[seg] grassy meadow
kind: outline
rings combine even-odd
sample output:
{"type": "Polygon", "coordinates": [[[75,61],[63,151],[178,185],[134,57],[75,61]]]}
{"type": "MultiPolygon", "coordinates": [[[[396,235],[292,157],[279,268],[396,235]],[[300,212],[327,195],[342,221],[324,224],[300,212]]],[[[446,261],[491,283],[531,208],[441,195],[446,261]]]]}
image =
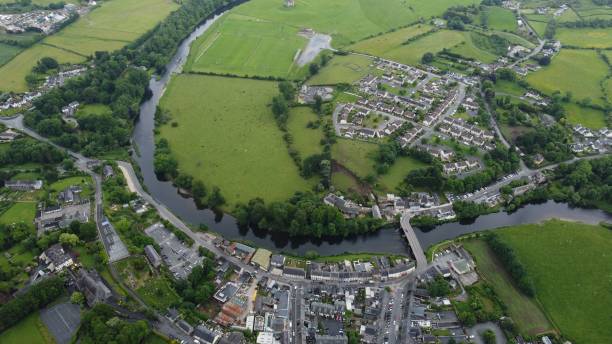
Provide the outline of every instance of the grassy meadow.
{"type": "Polygon", "coordinates": [[[488,20],[488,27],[495,30],[505,31],[512,32],[517,29],[517,19],[512,11],[504,8],[498,7],[486,7],[486,13],[488,20]]]}
{"type": "Polygon", "coordinates": [[[568,339],[576,343],[606,343],[612,336],[612,327],[610,327],[610,309],[612,309],[612,298],[610,298],[610,287],[612,272],[612,259],[610,255],[612,248],[612,232],[608,229],[598,226],[554,220],[545,223],[517,226],[497,231],[502,239],[513,247],[518,257],[535,283],[537,299],[542,305],[545,311],[555,324],[568,339]]]}
{"type": "Polygon", "coordinates": [[[580,124],[588,128],[595,129],[599,129],[606,126],[605,115],[603,111],[591,108],[580,106],[574,103],[569,103],[564,105],[564,110],[565,108],[567,122],[573,125],[576,124],[580,124]]]}
{"type": "Polygon", "coordinates": [[[61,63],[78,63],[82,62],[96,51],[110,51],[119,49],[138,38],[152,28],[163,19],[172,11],[178,8],[177,4],[171,0],[110,0],[103,3],[86,15],[80,18],[74,23],[22,52],[0,68],[0,90],[22,92],[27,90],[25,77],[42,57],[46,56],[53,57],[61,63]]]}
{"type": "Polygon", "coordinates": [[[0,216],[0,224],[12,224],[16,223],[23,222],[29,225],[33,228],[33,221],[36,214],[36,202],[18,202],[20,203],[15,203],[3,213],[0,216]]]}
{"type": "Polygon", "coordinates": [[[374,163],[372,156],[378,149],[378,144],[361,141],[345,139],[340,138],[332,147],[332,158],[337,162],[353,172],[360,177],[365,177],[374,172],[374,163]]]}
{"type": "Polygon", "coordinates": [[[487,50],[479,47],[488,42],[488,37],[484,35],[472,32],[472,33],[465,33],[465,40],[457,45],[451,49],[451,52],[461,55],[466,58],[470,58],[487,63],[491,63],[498,59],[498,55],[487,50]]]}
{"type": "Polygon", "coordinates": [[[282,132],[278,129],[268,105],[274,95],[278,94],[276,82],[272,82],[243,79],[193,75],[178,75],[171,82],[161,102],[161,107],[170,111],[173,120],[178,126],[165,125],[160,128],[160,136],[169,140],[174,156],[179,160],[179,169],[194,176],[209,186],[215,185],[220,188],[230,207],[238,202],[245,202],[256,197],[261,197],[267,201],[285,200],[296,191],[303,191],[310,188],[310,184],[301,178],[297,168],[290,157],[282,138],[282,132]]]}
{"type": "Polygon", "coordinates": [[[589,98],[595,103],[601,104],[603,95],[600,85],[600,81],[604,78],[608,71],[608,67],[598,55],[595,51],[587,50],[562,50],[552,61],[550,65],[536,72],[529,74],[526,79],[530,85],[538,89],[546,94],[551,94],[555,91],[560,91],[564,93],[568,91],[572,92],[574,99],[581,100],[585,98],[589,98]]]}
{"type": "Polygon", "coordinates": [[[390,168],[386,174],[380,176],[377,182],[377,186],[385,191],[392,192],[400,185],[408,173],[413,170],[426,167],[426,164],[410,157],[399,157],[396,161],[390,168]]]}
{"type": "Polygon", "coordinates": [[[4,43],[0,43],[0,66],[4,65],[20,52],[22,48],[11,45],[6,44],[4,43]]]}
{"type": "Polygon", "coordinates": [[[321,69],[319,73],[308,79],[307,83],[310,85],[331,85],[341,83],[354,83],[366,75],[375,73],[376,69],[370,66],[373,62],[371,58],[360,55],[348,55],[344,56],[336,55],[328,62],[326,66],[321,69]]]}
{"type": "Polygon", "coordinates": [[[419,24],[400,29],[389,33],[364,40],[349,46],[348,49],[358,52],[364,52],[376,56],[382,56],[389,51],[398,47],[399,47],[408,40],[416,36],[421,35],[432,30],[432,26],[424,24],[419,24]]]}
{"type": "Polygon", "coordinates": [[[317,121],[318,117],[310,107],[302,106],[291,108],[291,109],[287,123],[288,132],[293,136],[293,146],[300,154],[303,160],[304,159],[313,154],[319,154],[323,152],[323,147],[320,143],[324,136],[322,128],[308,128],[308,123],[317,121]]]}
{"type": "Polygon", "coordinates": [[[583,48],[612,48],[612,28],[585,28],[581,29],[573,28],[557,28],[555,38],[559,40],[564,45],[568,45],[583,48]]]}
{"type": "Polygon", "coordinates": [[[40,319],[39,312],[35,312],[0,334],[0,342],[4,344],[21,344],[25,343],[32,344],[53,344],[56,342],[40,319]]]}

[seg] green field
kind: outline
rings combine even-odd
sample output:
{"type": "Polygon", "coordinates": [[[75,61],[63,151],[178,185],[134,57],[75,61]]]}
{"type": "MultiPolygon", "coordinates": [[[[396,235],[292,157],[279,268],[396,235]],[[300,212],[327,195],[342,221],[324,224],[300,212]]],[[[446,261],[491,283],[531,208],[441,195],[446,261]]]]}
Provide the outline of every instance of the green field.
{"type": "Polygon", "coordinates": [[[307,39],[297,35],[298,29],[294,27],[287,25],[234,14],[229,14],[220,19],[214,29],[209,31],[193,43],[191,52],[186,65],[186,70],[200,72],[211,72],[223,74],[227,73],[241,75],[254,75],[286,77],[293,67],[293,60],[299,50],[305,46],[307,39]]]}
{"type": "Polygon", "coordinates": [[[558,90],[564,93],[568,91],[572,92],[574,99],[581,100],[585,98],[589,98],[595,103],[602,103],[603,94],[599,83],[604,78],[608,71],[608,67],[600,58],[595,51],[587,50],[562,50],[552,61],[550,65],[536,72],[532,73],[527,76],[527,81],[534,87],[547,94],[551,94],[558,90]]]}
{"type": "Polygon", "coordinates": [[[518,83],[498,79],[495,84],[495,93],[501,96],[509,95],[517,97],[523,96],[525,93],[527,91],[517,84],[518,83]]]}
{"type": "Polygon", "coordinates": [[[77,117],[88,114],[97,114],[112,113],[112,111],[108,105],[102,104],[86,104],[84,105],[79,107],[76,113],[75,117],[77,117]]]}
{"type": "Polygon", "coordinates": [[[15,46],[2,43],[0,43],[0,66],[4,65],[20,52],[23,49],[15,46]]]}
{"type": "Polygon", "coordinates": [[[327,65],[320,70],[319,73],[308,79],[307,83],[311,85],[332,85],[340,83],[353,83],[357,81],[368,74],[374,74],[377,70],[373,67],[371,67],[372,59],[368,57],[360,55],[354,55],[341,56],[335,56],[329,61],[327,65]]]}
{"type": "Polygon", "coordinates": [[[268,105],[274,95],[278,93],[276,83],[256,80],[190,75],[179,75],[172,80],[161,102],[162,108],[169,110],[177,127],[166,125],[160,128],[160,136],[168,139],[172,150],[179,162],[179,169],[201,180],[209,186],[218,186],[230,206],[260,196],[267,201],[285,200],[295,192],[309,189],[310,185],[300,177],[297,168],[291,159],[282,138],[282,132],[278,129],[268,105]]]}
{"type": "Polygon", "coordinates": [[[25,76],[30,73],[32,69],[41,58],[46,57],[52,57],[63,63],[77,63],[85,61],[84,57],[70,52],[39,43],[30,48],[26,49],[0,68],[0,90],[19,92],[23,92],[27,90],[27,85],[25,81],[25,76]]]}
{"type": "Polygon", "coordinates": [[[584,48],[608,48],[612,47],[612,28],[586,28],[582,29],[570,28],[557,28],[555,38],[559,40],[563,45],[567,45],[584,48]]]}
{"type": "Polygon", "coordinates": [[[311,155],[322,153],[323,147],[320,143],[324,137],[322,128],[307,128],[308,123],[317,121],[318,117],[309,106],[293,107],[290,112],[287,124],[288,130],[293,138],[293,146],[300,154],[303,159],[311,155]]]}
{"type": "MultiPolygon", "coordinates": [[[[539,36],[543,36],[544,35],[547,24],[547,22],[543,22],[538,20],[529,19],[529,24],[532,28],[539,36]]],[[[527,16],[528,18],[531,16],[527,16]]]]}
{"type": "Polygon", "coordinates": [[[30,315],[15,325],[0,334],[0,342],[4,344],[21,344],[25,343],[32,344],[54,344],[55,342],[39,317],[39,313],[37,312],[30,315]]]}
{"type": "Polygon", "coordinates": [[[465,33],[465,41],[460,43],[456,46],[451,49],[451,52],[461,55],[464,57],[474,59],[486,63],[491,63],[498,59],[498,55],[491,52],[487,50],[480,48],[479,46],[487,45],[489,40],[487,36],[480,34],[471,32],[473,33],[465,33]]]}
{"type": "Polygon", "coordinates": [[[612,248],[612,232],[602,227],[561,221],[549,221],[543,224],[525,225],[499,230],[500,237],[514,248],[518,257],[535,283],[537,297],[550,317],[568,339],[576,343],[608,343],[612,335],[612,326],[610,326],[610,309],[612,309],[612,299],[610,295],[610,286],[612,275],[612,259],[610,255],[612,248]]]}
{"type": "Polygon", "coordinates": [[[487,283],[491,285],[504,304],[508,307],[507,311],[509,315],[514,321],[521,333],[530,335],[534,335],[552,330],[552,327],[545,315],[534,300],[522,294],[514,285],[510,277],[503,269],[503,267],[496,257],[490,250],[485,242],[481,240],[462,242],[465,247],[472,255],[475,260],[477,266],[477,270],[480,275],[487,283]]]}
{"type": "Polygon", "coordinates": [[[416,169],[422,168],[428,166],[424,163],[409,157],[399,157],[396,161],[390,168],[387,173],[379,177],[377,184],[377,186],[388,192],[394,192],[395,190],[401,183],[409,172],[416,169]]]}
{"type": "Polygon", "coordinates": [[[408,40],[414,37],[425,33],[433,29],[431,25],[418,24],[404,28],[382,35],[361,41],[348,47],[348,49],[359,52],[365,52],[377,56],[382,56],[389,51],[398,47],[399,47],[408,40]]]}
{"type": "Polygon", "coordinates": [[[573,124],[580,124],[586,127],[594,129],[598,129],[602,128],[606,126],[605,115],[601,110],[597,110],[592,108],[583,107],[578,105],[574,103],[564,104],[564,106],[568,123],[573,124]]]}
{"type": "Polygon", "coordinates": [[[488,27],[495,30],[514,32],[517,28],[517,19],[512,11],[504,8],[498,7],[486,7],[486,14],[488,18],[488,27]]]}
{"type": "Polygon", "coordinates": [[[26,49],[14,58],[0,69],[0,90],[8,90],[18,92],[26,91],[27,87],[24,78],[42,57],[48,56],[56,59],[61,63],[78,63],[82,62],[96,51],[110,51],[119,49],[138,38],[152,28],[171,12],[179,6],[171,0],[112,0],[103,2],[100,6],[59,32],[48,37],[31,47],[26,49]]]}
{"type": "Polygon", "coordinates": [[[9,209],[7,209],[4,213],[0,214],[0,224],[10,224],[22,222],[28,224],[33,227],[33,221],[36,214],[36,202],[21,202],[13,204],[9,209]]]}
{"type": "Polygon", "coordinates": [[[344,139],[338,139],[337,143],[332,146],[332,158],[339,163],[360,177],[365,177],[374,172],[374,161],[371,156],[379,149],[377,144],[354,140],[344,139]]]}

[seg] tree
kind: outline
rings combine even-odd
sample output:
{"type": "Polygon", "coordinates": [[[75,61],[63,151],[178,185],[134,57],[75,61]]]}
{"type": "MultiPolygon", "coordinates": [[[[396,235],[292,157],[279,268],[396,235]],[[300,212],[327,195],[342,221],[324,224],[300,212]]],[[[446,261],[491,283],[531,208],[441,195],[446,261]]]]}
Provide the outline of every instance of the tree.
{"type": "Polygon", "coordinates": [[[320,68],[318,64],[314,63],[311,63],[309,66],[309,72],[311,76],[316,75],[318,73],[320,68]]]}
{"type": "Polygon", "coordinates": [[[70,302],[75,304],[82,305],[84,305],[83,304],[85,300],[84,296],[81,292],[75,291],[74,291],[71,296],[70,298],[70,302]]]}
{"type": "Polygon", "coordinates": [[[433,53],[429,52],[425,52],[427,53],[424,53],[421,59],[421,62],[425,64],[429,64],[429,63],[433,62],[434,58],[434,57],[433,53]]]}
{"type": "Polygon", "coordinates": [[[496,338],[495,333],[491,330],[486,330],[482,335],[483,340],[485,344],[496,344],[496,338]]]}
{"type": "Polygon", "coordinates": [[[290,101],[294,100],[296,90],[292,83],[288,81],[283,81],[281,82],[280,82],[278,87],[280,92],[283,96],[285,100],[290,101]]]}
{"type": "Polygon", "coordinates": [[[66,233],[62,233],[59,238],[59,242],[64,245],[71,247],[75,246],[78,244],[79,240],[78,236],[76,234],[66,233]]]}

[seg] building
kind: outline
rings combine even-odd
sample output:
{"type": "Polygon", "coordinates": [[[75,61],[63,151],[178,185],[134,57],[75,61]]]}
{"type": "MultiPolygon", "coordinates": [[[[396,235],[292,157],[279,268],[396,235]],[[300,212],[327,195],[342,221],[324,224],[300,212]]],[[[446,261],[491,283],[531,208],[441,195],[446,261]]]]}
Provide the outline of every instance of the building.
{"type": "Polygon", "coordinates": [[[283,272],[283,276],[291,278],[301,279],[305,279],[306,277],[306,273],[304,269],[298,268],[288,267],[284,267],[283,272]]]}
{"type": "Polygon", "coordinates": [[[271,255],[271,251],[261,248],[259,248],[255,253],[252,258],[251,260],[251,264],[267,272],[270,266],[271,255]]]}
{"type": "Polygon", "coordinates": [[[79,203],[81,200],[80,194],[82,193],[82,190],[80,186],[74,185],[68,187],[62,191],[58,194],[58,201],[64,204],[70,204],[79,203]]]}
{"type": "Polygon", "coordinates": [[[92,306],[98,303],[107,301],[108,299],[112,297],[112,293],[108,287],[104,284],[101,278],[98,273],[94,270],[90,272],[84,269],[78,270],[77,286],[85,296],[88,305],[92,306]]]}
{"type": "Polygon", "coordinates": [[[162,263],[162,259],[156,250],[152,245],[146,245],[144,249],[145,254],[150,263],[154,268],[158,268],[160,267],[162,263]]]}
{"type": "Polygon", "coordinates": [[[198,325],[194,330],[191,335],[196,338],[200,343],[205,344],[215,344],[216,342],[220,337],[220,335],[211,330],[205,326],[203,325],[198,325]]]}
{"type": "Polygon", "coordinates": [[[41,180],[33,180],[29,181],[23,180],[12,180],[10,181],[5,181],[5,185],[4,186],[9,189],[17,191],[28,191],[39,190],[41,189],[43,185],[43,181],[41,180]]]}
{"type": "Polygon", "coordinates": [[[12,130],[13,129],[8,129],[1,133],[0,134],[0,143],[6,143],[14,141],[20,135],[19,133],[12,130]]]}
{"type": "Polygon", "coordinates": [[[356,217],[361,212],[361,207],[349,200],[345,200],[345,199],[330,192],[324,199],[324,203],[330,206],[336,207],[347,217],[356,217]]]}
{"type": "Polygon", "coordinates": [[[58,243],[51,246],[46,250],[39,256],[39,261],[47,265],[47,269],[53,272],[59,272],[73,265],[75,263],[70,256],[64,250],[61,244],[58,243]]]}
{"type": "Polygon", "coordinates": [[[104,179],[108,179],[114,176],[114,172],[112,166],[108,165],[105,165],[103,168],[103,175],[104,179]]]}
{"type": "Polygon", "coordinates": [[[214,294],[214,298],[218,301],[222,303],[225,303],[235,295],[239,289],[238,285],[232,282],[228,282],[214,294]]]}
{"type": "Polygon", "coordinates": [[[47,208],[41,211],[40,212],[35,220],[38,230],[38,235],[41,235],[45,232],[61,228],[66,228],[74,221],[84,223],[89,221],[91,209],[89,202],[78,204],[74,204],[61,207],[55,207],[47,208]]]}
{"type": "Polygon", "coordinates": [[[272,267],[281,268],[284,266],[285,260],[286,259],[285,256],[276,254],[275,254],[271,256],[271,258],[270,263],[272,267]]]}

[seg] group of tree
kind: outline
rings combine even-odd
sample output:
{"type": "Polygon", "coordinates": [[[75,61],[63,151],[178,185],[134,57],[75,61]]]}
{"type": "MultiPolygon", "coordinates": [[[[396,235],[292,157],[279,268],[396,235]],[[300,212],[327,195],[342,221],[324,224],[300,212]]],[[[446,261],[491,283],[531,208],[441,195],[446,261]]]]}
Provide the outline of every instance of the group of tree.
{"type": "Polygon", "coordinates": [[[20,164],[29,163],[52,164],[56,164],[61,162],[66,158],[66,154],[58,149],[46,143],[32,140],[19,139],[5,145],[7,149],[0,150],[0,165],[20,164]]]}
{"type": "Polygon", "coordinates": [[[447,24],[448,28],[455,30],[464,30],[466,24],[471,24],[473,21],[473,17],[479,13],[479,9],[476,5],[463,6],[459,5],[450,7],[444,12],[442,17],[447,20],[447,24]]]}
{"type": "Polygon", "coordinates": [[[214,261],[208,258],[204,258],[201,264],[193,268],[193,269],[189,276],[185,279],[178,280],[174,283],[174,287],[177,292],[183,299],[183,305],[193,310],[197,305],[209,303],[215,291],[214,278],[215,280],[215,270],[214,261]]]}
{"type": "Polygon", "coordinates": [[[506,270],[512,278],[521,292],[530,297],[535,296],[535,288],[533,282],[522,264],[519,260],[513,248],[506,243],[495,233],[489,233],[485,236],[485,240],[488,246],[500,261],[506,270]]]}
{"type": "Polygon", "coordinates": [[[106,304],[101,303],[96,305],[90,310],[83,314],[77,334],[78,342],[85,344],[110,343],[125,344],[138,343],[142,343],[146,337],[150,335],[151,331],[148,324],[145,320],[130,321],[122,319],[118,313],[110,306],[106,304]]]}
{"type": "Polygon", "coordinates": [[[65,292],[64,281],[61,277],[50,277],[32,286],[25,292],[16,297],[0,307],[0,332],[16,324],[30,314],[42,308],[52,302],[65,292]]]}
{"type": "Polygon", "coordinates": [[[549,126],[536,126],[534,130],[527,131],[516,138],[516,144],[524,153],[529,155],[540,154],[549,162],[559,162],[567,160],[573,157],[570,146],[570,138],[565,128],[558,124],[554,124],[549,126]]]}
{"type": "MultiPolygon", "coordinates": [[[[612,27],[612,19],[597,18],[593,19],[583,20],[568,22],[563,22],[557,23],[558,26],[570,28],[605,28],[612,27]]],[[[611,0],[606,0],[608,1],[612,2],[611,0]]],[[[595,2],[596,0],[592,1],[595,2]]]]}
{"type": "Polygon", "coordinates": [[[266,205],[262,199],[254,199],[245,204],[237,205],[234,214],[240,226],[255,228],[286,233],[290,236],[310,236],[318,238],[325,236],[332,236],[345,237],[349,235],[368,233],[379,229],[382,225],[382,221],[368,217],[346,218],[337,208],[324,204],[318,195],[308,192],[298,192],[286,202],[273,202],[266,205]]]}
{"type": "Polygon", "coordinates": [[[574,206],[591,207],[599,203],[608,204],[612,204],[612,170],[612,157],[607,156],[599,159],[583,160],[570,164],[562,164],[557,167],[550,176],[553,183],[550,183],[548,190],[548,197],[558,201],[567,202],[574,206]]]}

